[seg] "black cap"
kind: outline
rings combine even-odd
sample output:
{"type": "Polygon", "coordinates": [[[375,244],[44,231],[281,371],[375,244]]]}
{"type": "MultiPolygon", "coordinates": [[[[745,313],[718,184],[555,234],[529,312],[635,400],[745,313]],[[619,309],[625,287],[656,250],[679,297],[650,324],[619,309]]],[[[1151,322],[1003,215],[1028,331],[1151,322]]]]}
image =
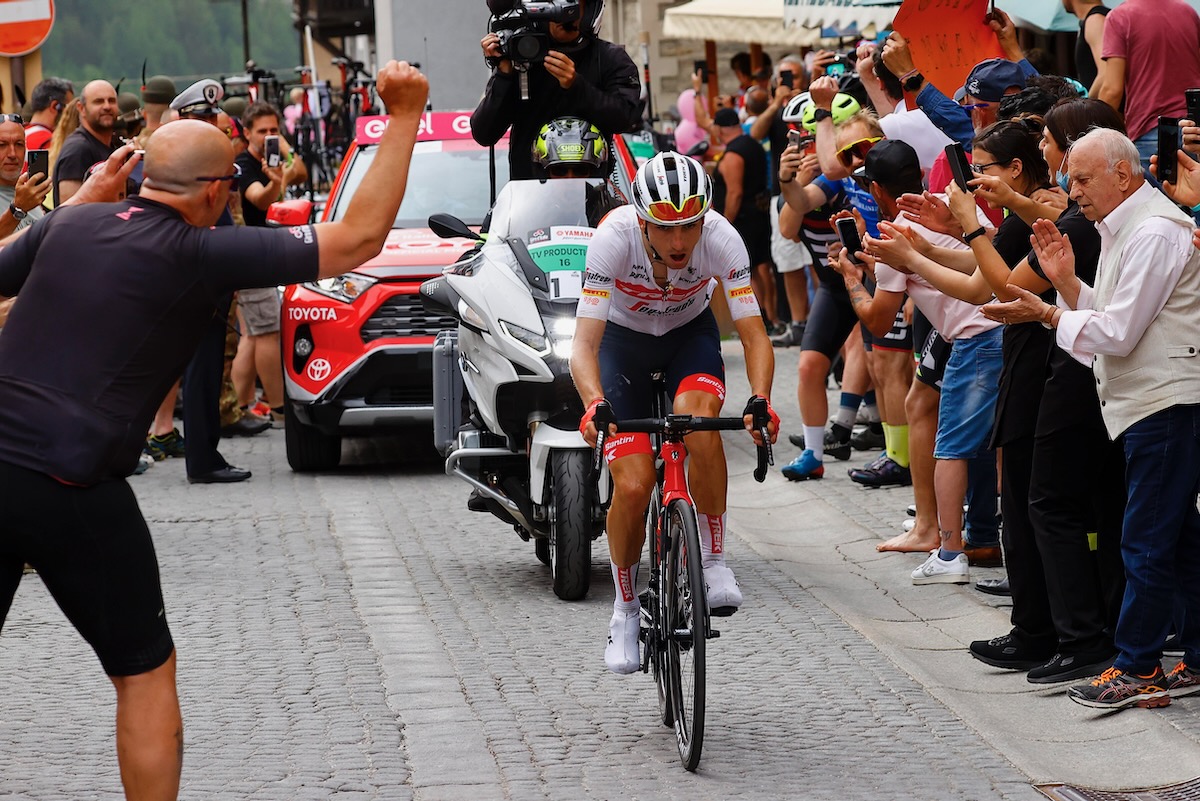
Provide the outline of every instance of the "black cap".
{"type": "Polygon", "coordinates": [[[870,180],[878,183],[893,196],[909,192],[920,191],[922,184],[922,172],[918,155],[909,144],[897,139],[884,139],[873,146],[866,156],[864,168],[866,175],[870,180]]]}

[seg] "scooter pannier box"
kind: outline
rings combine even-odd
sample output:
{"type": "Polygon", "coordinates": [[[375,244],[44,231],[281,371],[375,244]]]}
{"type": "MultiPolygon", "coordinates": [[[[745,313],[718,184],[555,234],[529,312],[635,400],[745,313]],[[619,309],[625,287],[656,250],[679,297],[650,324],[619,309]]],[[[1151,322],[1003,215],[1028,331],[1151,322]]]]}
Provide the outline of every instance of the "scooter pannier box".
{"type": "Polygon", "coordinates": [[[463,382],[458,363],[458,330],[443,330],[437,334],[433,348],[434,435],[434,445],[443,455],[447,455],[456,443],[461,420],[463,393],[463,382]]]}

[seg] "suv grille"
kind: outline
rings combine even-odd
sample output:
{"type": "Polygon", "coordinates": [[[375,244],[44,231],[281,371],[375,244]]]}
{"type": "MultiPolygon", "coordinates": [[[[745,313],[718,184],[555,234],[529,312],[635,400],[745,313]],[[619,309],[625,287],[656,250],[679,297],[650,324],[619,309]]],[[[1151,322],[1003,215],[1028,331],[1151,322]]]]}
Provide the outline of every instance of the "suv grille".
{"type": "Polygon", "coordinates": [[[458,323],[453,317],[436,315],[426,312],[417,292],[392,295],[362,326],[359,332],[364,343],[383,338],[408,337],[435,337],[439,331],[454,328],[458,323]]]}

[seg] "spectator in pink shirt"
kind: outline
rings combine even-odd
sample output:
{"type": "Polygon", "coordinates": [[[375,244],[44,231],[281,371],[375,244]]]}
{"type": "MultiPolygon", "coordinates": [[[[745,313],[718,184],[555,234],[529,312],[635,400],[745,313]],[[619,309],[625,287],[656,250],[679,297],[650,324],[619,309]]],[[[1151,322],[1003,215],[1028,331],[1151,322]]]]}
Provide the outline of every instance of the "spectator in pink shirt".
{"type": "Polygon", "coordinates": [[[1148,168],[1150,155],[1157,151],[1157,116],[1184,117],[1186,113],[1185,89],[1200,87],[1200,16],[1186,0],[1127,0],[1108,14],[1104,28],[1102,54],[1105,64],[1099,98],[1119,111],[1123,100],[1127,131],[1139,151],[1143,168],[1148,168]]]}

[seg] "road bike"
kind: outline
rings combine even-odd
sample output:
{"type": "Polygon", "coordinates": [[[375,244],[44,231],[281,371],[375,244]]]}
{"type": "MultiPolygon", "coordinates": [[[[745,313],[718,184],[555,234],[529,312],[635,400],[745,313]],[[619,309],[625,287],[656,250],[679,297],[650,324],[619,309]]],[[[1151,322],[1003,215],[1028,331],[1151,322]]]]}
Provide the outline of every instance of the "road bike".
{"type": "MultiPolygon", "coordinates": [[[[650,566],[647,589],[641,595],[642,672],[653,671],[658,693],[659,711],[663,724],[674,728],[679,755],[684,768],[693,772],[699,764],[704,735],[706,686],[705,641],[719,637],[719,631],[712,628],[704,580],[696,512],[688,490],[685,467],[687,453],[683,437],[697,431],[746,430],[743,417],[700,417],[663,413],[670,406],[661,379],[656,377],[654,418],[615,420],[618,432],[649,432],[655,451],[657,480],[645,517],[646,539],[650,546],[650,566]]],[[[756,399],[749,408],[764,445],[757,446],[758,463],[753,476],[762,483],[773,460],[767,426],[769,414],[766,400],[756,399]]],[[[601,431],[596,447],[596,467],[602,454],[605,423],[599,410],[595,418],[601,431]]]]}

